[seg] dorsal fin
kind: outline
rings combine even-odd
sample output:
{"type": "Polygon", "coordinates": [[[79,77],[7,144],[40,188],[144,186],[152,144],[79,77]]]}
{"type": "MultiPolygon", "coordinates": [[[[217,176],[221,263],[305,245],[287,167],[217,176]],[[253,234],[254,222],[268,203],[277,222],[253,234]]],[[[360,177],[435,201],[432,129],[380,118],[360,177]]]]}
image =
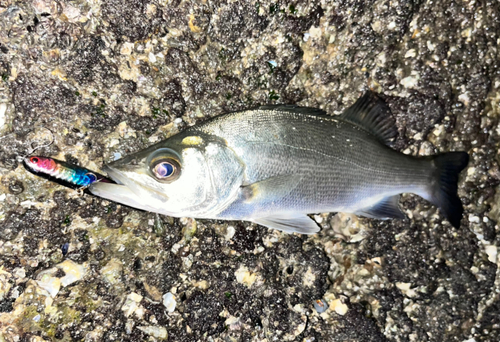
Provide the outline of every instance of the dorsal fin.
{"type": "Polygon", "coordinates": [[[393,142],[398,133],[394,118],[392,116],[389,109],[386,105],[375,93],[368,91],[341,115],[342,119],[363,129],[375,136],[385,144],[390,146],[393,142]]]}
{"type": "Polygon", "coordinates": [[[326,112],[320,109],[311,107],[301,107],[296,105],[286,104],[280,104],[278,105],[267,105],[259,106],[258,109],[261,110],[268,110],[281,111],[295,113],[305,114],[319,116],[325,116],[329,118],[333,118],[332,117],[327,115],[326,112]]]}

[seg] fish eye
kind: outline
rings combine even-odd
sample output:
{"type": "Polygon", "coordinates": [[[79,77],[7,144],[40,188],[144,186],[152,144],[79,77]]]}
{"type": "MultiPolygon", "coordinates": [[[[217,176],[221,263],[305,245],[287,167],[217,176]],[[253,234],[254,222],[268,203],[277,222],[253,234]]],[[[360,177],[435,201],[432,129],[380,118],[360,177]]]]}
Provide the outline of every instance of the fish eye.
{"type": "Polygon", "coordinates": [[[171,158],[160,158],[162,159],[155,160],[151,163],[150,168],[155,178],[159,180],[172,180],[177,178],[179,174],[180,170],[180,166],[178,162],[171,158]]]}
{"type": "Polygon", "coordinates": [[[174,172],[174,165],[168,162],[161,162],[156,165],[154,169],[155,173],[158,178],[167,178],[171,176],[174,172]]]}
{"type": "Polygon", "coordinates": [[[31,157],[30,160],[31,163],[36,164],[39,162],[39,158],[35,157],[31,157]]]}

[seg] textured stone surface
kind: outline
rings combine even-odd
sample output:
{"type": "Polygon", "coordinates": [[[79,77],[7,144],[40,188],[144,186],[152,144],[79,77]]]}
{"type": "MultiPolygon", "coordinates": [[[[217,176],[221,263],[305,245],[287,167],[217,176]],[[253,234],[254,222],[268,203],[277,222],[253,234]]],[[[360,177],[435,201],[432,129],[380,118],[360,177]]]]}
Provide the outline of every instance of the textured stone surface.
{"type": "Polygon", "coordinates": [[[500,4],[496,1],[301,1],[293,2],[121,0],[93,1],[3,0],[0,9],[0,341],[157,341],[500,341],[499,219],[500,71],[500,4]],[[27,173],[16,161],[34,146],[48,143],[52,131],[55,143],[36,152],[97,170],[104,163],[138,150],[215,115],[267,103],[291,103],[319,107],[336,116],[367,89],[374,89],[388,103],[397,121],[399,135],[395,148],[407,154],[424,155],[456,150],[468,151],[472,159],[460,182],[459,193],[466,208],[461,228],[455,230],[432,205],[413,195],[404,195],[401,204],[409,219],[382,222],[346,215],[321,214],[313,216],[324,229],[314,237],[287,235],[248,223],[176,219],[138,211],[69,190],[27,173]],[[175,309],[169,313],[162,300],[168,292],[176,299],[175,309]],[[322,299],[329,307],[319,314],[313,305],[322,299]]]}

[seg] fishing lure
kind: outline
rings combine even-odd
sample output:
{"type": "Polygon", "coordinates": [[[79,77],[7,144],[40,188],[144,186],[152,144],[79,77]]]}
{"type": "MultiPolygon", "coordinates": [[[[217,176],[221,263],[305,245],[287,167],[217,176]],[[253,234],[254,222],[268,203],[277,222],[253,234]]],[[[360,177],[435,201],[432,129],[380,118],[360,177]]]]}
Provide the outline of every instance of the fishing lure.
{"type": "Polygon", "coordinates": [[[58,183],[67,187],[74,189],[85,189],[93,183],[100,182],[115,183],[104,176],[84,168],[62,161],[51,158],[38,156],[24,157],[23,163],[26,169],[30,172],[36,175],[58,183]]]}

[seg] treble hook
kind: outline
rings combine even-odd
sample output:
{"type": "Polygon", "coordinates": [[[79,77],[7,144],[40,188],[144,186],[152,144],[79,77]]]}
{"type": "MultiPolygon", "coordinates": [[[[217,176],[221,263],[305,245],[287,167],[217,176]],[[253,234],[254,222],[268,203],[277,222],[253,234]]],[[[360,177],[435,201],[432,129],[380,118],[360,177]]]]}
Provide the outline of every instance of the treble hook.
{"type": "Polygon", "coordinates": [[[32,154],[37,150],[44,147],[48,147],[52,145],[54,143],[55,139],[54,133],[49,129],[47,127],[41,126],[39,127],[45,129],[50,133],[51,139],[48,143],[37,146],[35,146],[35,143],[37,142],[34,141],[30,143],[30,150],[23,156],[18,156],[17,159],[18,162],[22,162],[26,157],[32,154]]]}
{"type": "Polygon", "coordinates": [[[49,143],[42,145],[34,147],[35,142],[33,142],[29,145],[32,149],[28,154],[28,155],[33,153],[38,149],[45,147],[48,147],[54,143],[55,139],[54,133],[49,129],[47,127],[41,126],[41,128],[43,128],[47,130],[50,134],[51,138],[51,140],[49,143]]]}

